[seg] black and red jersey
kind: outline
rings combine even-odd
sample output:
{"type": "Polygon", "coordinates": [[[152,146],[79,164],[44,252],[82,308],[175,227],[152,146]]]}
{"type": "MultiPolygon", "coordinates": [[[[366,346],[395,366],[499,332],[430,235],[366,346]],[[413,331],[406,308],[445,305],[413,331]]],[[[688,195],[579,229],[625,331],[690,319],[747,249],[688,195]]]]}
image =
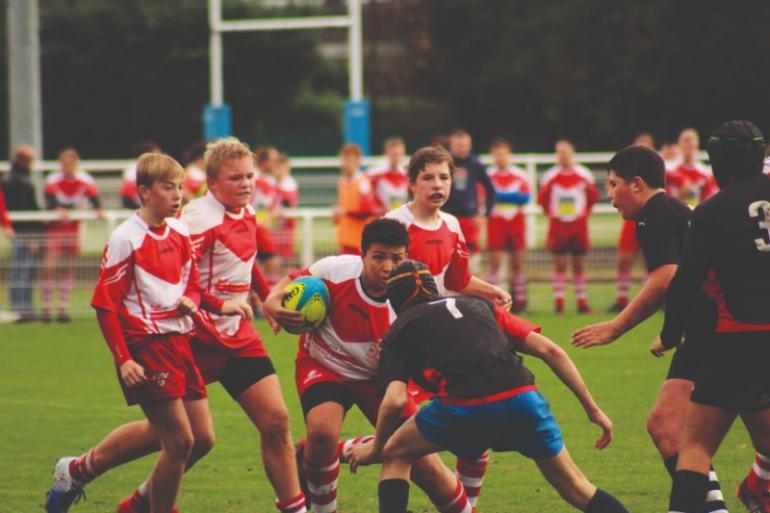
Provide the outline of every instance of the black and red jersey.
{"type": "Polygon", "coordinates": [[[710,288],[718,287],[718,293],[709,295],[717,301],[720,313],[716,332],[741,331],[770,331],[770,216],[770,177],[762,174],[730,181],[721,191],[698,206],[694,211],[682,259],[668,292],[665,323],[661,335],[662,342],[668,346],[675,345],[680,339],[684,321],[692,308],[690,299],[707,281],[707,277],[712,270],[714,281],[710,288]]]}
{"type": "Polygon", "coordinates": [[[513,340],[522,340],[533,331],[540,331],[538,326],[504,311],[486,300],[476,297],[460,295],[438,299],[409,307],[399,315],[383,339],[377,378],[379,390],[384,391],[390,382],[411,380],[426,390],[436,394],[440,398],[481,399],[534,384],[534,377],[514,350],[513,340]]]}

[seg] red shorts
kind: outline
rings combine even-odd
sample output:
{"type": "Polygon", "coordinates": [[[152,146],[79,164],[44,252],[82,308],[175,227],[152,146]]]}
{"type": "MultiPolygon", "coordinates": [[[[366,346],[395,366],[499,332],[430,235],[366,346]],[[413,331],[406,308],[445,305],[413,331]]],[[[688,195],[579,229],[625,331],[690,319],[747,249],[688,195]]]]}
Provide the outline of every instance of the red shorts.
{"type": "Polygon", "coordinates": [[[570,253],[580,255],[585,254],[589,247],[588,226],[586,217],[572,222],[563,222],[556,219],[551,219],[549,225],[547,243],[547,249],[553,253],[559,254],[570,253]]]}
{"type": "Polygon", "coordinates": [[[276,250],[275,245],[267,227],[266,228],[263,224],[257,223],[256,233],[258,257],[268,257],[276,254],[276,250]]]}
{"type": "Polygon", "coordinates": [[[192,354],[199,369],[205,384],[209,384],[213,382],[218,381],[228,361],[232,358],[247,358],[266,357],[267,353],[261,341],[262,340],[254,340],[243,346],[235,348],[231,348],[223,346],[219,347],[214,346],[197,338],[193,337],[190,343],[192,354]]]}
{"type": "Polygon", "coordinates": [[[190,334],[150,335],[138,343],[129,346],[129,351],[133,360],[144,368],[144,372],[148,379],[144,384],[129,388],[122,382],[118,368],[118,376],[127,404],[131,405],[144,403],[162,399],[182,398],[184,400],[204,399],[207,395],[203,379],[193,357],[190,347],[190,334]]]}
{"type": "Polygon", "coordinates": [[[79,230],[77,224],[73,226],[68,224],[63,226],[52,225],[47,229],[45,250],[48,255],[62,256],[66,255],[71,256],[80,256],[80,251],[79,230]]]}
{"type": "Polygon", "coordinates": [[[512,219],[508,219],[497,217],[490,217],[487,222],[487,241],[488,249],[493,251],[516,250],[521,250],[525,248],[525,224],[523,215],[519,215],[512,219]]]}
{"type": "Polygon", "coordinates": [[[457,217],[459,224],[467,245],[469,252],[473,252],[478,251],[479,227],[475,217],[457,217]]]}
{"type": "Polygon", "coordinates": [[[639,243],[636,234],[636,221],[624,220],[621,231],[618,249],[620,252],[637,253],[640,249],[639,243]]]}
{"type": "MultiPolygon", "coordinates": [[[[349,390],[354,398],[354,402],[372,424],[376,425],[378,412],[382,399],[377,392],[377,388],[374,380],[362,381],[347,381],[335,372],[329,369],[313,358],[300,350],[295,361],[295,380],[300,398],[313,386],[322,383],[334,383],[343,386],[349,390]]],[[[418,410],[417,404],[410,398],[402,414],[403,419],[413,416],[418,410]]]]}

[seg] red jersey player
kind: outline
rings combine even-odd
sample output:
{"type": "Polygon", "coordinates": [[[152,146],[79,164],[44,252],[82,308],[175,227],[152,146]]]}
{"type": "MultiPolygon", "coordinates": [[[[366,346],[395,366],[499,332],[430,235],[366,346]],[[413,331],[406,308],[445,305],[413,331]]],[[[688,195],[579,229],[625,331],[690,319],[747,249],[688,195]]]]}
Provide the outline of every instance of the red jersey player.
{"type": "Polygon", "coordinates": [[[291,167],[289,157],[284,154],[280,154],[275,171],[275,175],[277,190],[277,200],[278,206],[273,234],[277,251],[281,258],[291,261],[295,256],[295,243],[296,219],[285,215],[284,209],[296,209],[299,203],[299,188],[297,182],[291,175],[291,167]]]}
{"type": "Polygon", "coordinates": [[[510,146],[505,140],[498,140],[492,144],[490,150],[494,163],[486,170],[495,189],[497,200],[487,222],[487,240],[489,252],[489,276],[487,281],[496,285],[499,281],[503,255],[508,251],[508,262],[510,270],[508,277],[511,291],[514,297],[514,311],[522,311],[526,309],[526,277],[524,271],[524,257],[526,245],[525,236],[526,227],[525,223],[524,206],[530,201],[530,186],[526,171],[510,164],[510,146]]]}
{"type": "Polygon", "coordinates": [[[263,266],[269,283],[275,283],[280,277],[280,269],[281,265],[276,246],[270,233],[278,206],[279,194],[274,174],[279,157],[278,151],[272,147],[264,147],[256,149],[256,156],[254,180],[254,191],[251,201],[251,205],[256,213],[257,225],[257,242],[260,249],[258,259],[263,266]]]}
{"type": "MultiPolygon", "coordinates": [[[[148,420],[147,431],[162,450],[149,481],[151,511],[168,513],[172,510],[184,469],[196,435],[207,431],[211,425],[203,380],[190,351],[189,340],[194,320],[182,314],[195,315],[201,293],[191,242],[186,227],[173,217],[181,207],[184,171],[178,163],[168,156],[147,154],[139,158],[137,169],[138,192],[143,205],[140,210],[116,229],[105,249],[101,272],[92,300],[103,335],[113,354],[124,394],[128,405],[140,404],[148,420]]],[[[61,458],[57,464],[54,483],[45,506],[48,512],[66,512],[74,499],[83,493],[82,486],[93,477],[95,453],[91,450],[79,458],[61,458]]]]}
{"type": "Polygon", "coordinates": [[[58,284],[60,296],[57,311],[57,322],[69,322],[70,318],[67,312],[71,295],[74,285],[74,269],[76,260],[80,252],[79,230],[81,222],[69,219],[69,210],[82,207],[87,199],[95,209],[100,220],[104,216],[99,196],[92,177],[79,169],[79,154],[75,148],[65,148],[59,153],[60,171],[52,174],[46,179],[45,192],[46,205],[48,209],[57,211],[60,220],[51,222],[47,229],[45,254],[42,264],[41,282],[42,322],[51,322],[51,297],[53,293],[54,283],[58,284]]]}
{"type": "Polygon", "coordinates": [[[709,168],[697,160],[697,153],[699,149],[699,135],[694,129],[688,128],[680,133],[678,144],[681,154],[681,161],[678,166],[666,174],[666,192],[687,204],[693,208],[718,191],[718,187],[709,168]]]}
{"type": "MultiPolygon", "coordinates": [[[[296,275],[309,275],[323,279],[329,289],[330,306],[326,320],[318,330],[301,336],[296,361],[296,382],[305,419],[307,433],[302,452],[304,471],[308,487],[308,496],[315,511],[336,512],[337,483],[339,472],[340,456],[344,457],[355,444],[368,438],[364,437],[338,442],[346,412],[354,403],[374,426],[381,401],[373,381],[378,367],[379,345],[394,316],[384,297],[388,277],[394,268],[405,259],[409,240],[405,227],[397,221],[390,219],[379,219],[366,224],[362,236],[361,256],[347,255],[331,256],[318,261],[308,268],[284,278],[275,286],[265,305],[266,311],[289,326],[293,326],[300,314],[280,308],[286,293],[282,290],[296,275]]],[[[436,458],[425,458],[416,465],[415,479],[441,511],[466,500],[454,474],[436,458]]],[[[401,413],[406,419],[418,410],[413,400],[401,413]]]]}
{"type": "Polygon", "coordinates": [[[197,142],[187,149],[186,154],[185,178],[184,187],[184,205],[195,198],[201,197],[207,191],[206,182],[206,174],[204,168],[205,164],[204,157],[206,146],[204,142],[197,142]]]}
{"type": "Polygon", "coordinates": [[[381,211],[385,212],[396,208],[406,203],[408,199],[409,187],[409,181],[403,163],[405,156],[405,143],[400,137],[391,137],[385,140],[383,148],[386,159],[383,163],[373,166],[366,171],[371,182],[375,197],[381,211]]]}
{"type": "MultiPolygon", "coordinates": [[[[224,302],[223,313],[237,313],[247,318],[250,311],[243,301],[250,289],[257,289],[263,298],[267,292],[267,285],[256,264],[256,220],[248,204],[253,192],[253,155],[245,145],[234,139],[226,139],[210,144],[206,154],[206,166],[209,192],[203,197],[192,201],[185,209],[181,220],[190,228],[196,257],[202,269],[201,282],[207,292],[224,302]]],[[[191,344],[194,357],[206,382],[219,381],[260,431],[263,461],[278,498],[276,505],[284,513],[301,513],[305,511],[305,500],[300,492],[289,428],[288,414],[274,369],[260,338],[250,322],[206,312],[196,317],[196,334],[191,344]]],[[[144,423],[131,423],[117,429],[90,451],[94,456],[91,463],[92,473],[89,480],[118,465],[157,450],[157,441],[144,423]]],[[[148,511],[146,501],[147,483],[143,483],[133,495],[120,503],[118,513],[136,513],[148,511]]],[[[213,429],[198,437],[187,465],[191,466],[213,446],[213,429]]]]}
{"type": "Polygon", "coordinates": [[[574,145],[566,139],[560,139],[555,145],[557,164],[546,172],[542,179],[538,200],[549,220],[547,248],[554,256],[554,264],[553,287],[556,313],[562,313],[564,309],[565,286],[568,254],[572,256],[572,266],[578,313],[589,313],[590,309],[587,302],[587,279],[584,266],[585,255],[589,247],[588,220],[592,207],[599,200],[599,193],[590,170],[574,162],[574,145]]]}
{"type": "Polygon", "coordinates": [[[5,197],[3,193],[2,187],[0,184],[0,225],[3,229],[5,234],[8,239],[13,239],[15,235],[8,212],[5,200],[5,197]]]}

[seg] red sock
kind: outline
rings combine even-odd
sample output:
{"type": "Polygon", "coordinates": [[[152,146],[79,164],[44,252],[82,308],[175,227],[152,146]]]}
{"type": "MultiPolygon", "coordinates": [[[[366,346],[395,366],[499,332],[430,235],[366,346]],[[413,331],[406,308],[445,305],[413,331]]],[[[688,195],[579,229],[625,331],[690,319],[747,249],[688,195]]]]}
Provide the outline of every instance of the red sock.
{"type": "Polygon", "coordinates": [[[349,439],[338,442],[337,452],[341,462],[346,463],[348,460],[351,451],[354,446],[360,443],[365,443],[375,438],[371,435],[362,435],[349,439]]]}
{"type": "Polygon", "coordinates": [[[472,513],[472,507],[468,501],[468,497],[461,481],[458,479],[455,489],[451,497],[446,500],[442,499],[438,499],[430,498],[438,510],[440,513],[472,513]]]}
{"type": "Polygon", "coordinates": [[[457,458],[456,467],[456,474],[458,478],[462,483],[467,495],[471,507],[475,508],[481,489],[485,473],[488,466],[489,458],[489,454],[485,453],[474,461],[469,461],[457,458]]]}
{"type": "Polygon", "coordinates": [[[767,491],[770,487],[770,458],[756,452],[755,461],[746,479],[748,488],[753,492],[760,495],[767,491]]]}
{"type": "Polygon", "coordinates": [[[103,473],[93,468],[93,457],[94,449],[92,448],[81,456],[71,461],[69,465],[69,472],[74,481],[75,481],[82,486],[87,484],[103,473]]]}
{"type": "Polygon", "coordinates": [[[336,455],[333,460],[321,465],[313,465],[304,460],[303,464],[309,491],[308,496],[312,509],[314,513],[336,513],[337,498],[337,488],[339,472],[339,459],[336,455]]]}
{"type": "Polygon", "coordinates": [[[306,504],[306,500],[304,495],[301,491],[300,494],[292,498],[281,500],[276,499],[275,506],[281,513],[307,513],[306,504]]]}

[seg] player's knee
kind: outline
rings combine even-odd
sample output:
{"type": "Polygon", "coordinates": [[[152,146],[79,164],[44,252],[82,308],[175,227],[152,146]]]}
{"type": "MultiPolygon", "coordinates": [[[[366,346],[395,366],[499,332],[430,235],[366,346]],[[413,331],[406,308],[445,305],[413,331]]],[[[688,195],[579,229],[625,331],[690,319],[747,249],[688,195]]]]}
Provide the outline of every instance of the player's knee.
{"type": "Polygon", "coordinates": [[[193,451],[197,454],[202,456],[206,454],[211,451],[214,446],[216,442],[216,436],[213,430],[208,430],[196,434],[194,442],[194,446],[193,451]]]}
{"type": "Polygon", "coordinates": [[[668,423],[665,415],[654,411],[649,417],[647,421],[647,430],[653,441],[658,448],[660,453],[664,455],[672,455],[677,453],[678,442],[680,433],[673,433],[668,423]]]}
{"type": "Polygon", "coordinates": [[[339,434],[334,430],[327,428],[321,427],[315,429],[307,434],[306,443],[306,448],[308,452],[319,457],[324,456],[324,459],[331,458],[336,451],[339,438],[339,434]]]}
{"type": "Polygon", "coordinates": [[[175,460],[187,461],[190,455],[195,442],[194,437],[190,431],[186,433],[178,433],[165,440],[163,446],[163,450],[169,454],[175,460]]]}
{"type": "Polygon", "coordinates": [[[290,439],[289,428],[289,420],[288,411],[276,411],[260,428],[260,433],[263,445],[284,445],[288,443],[290,439]]]}

